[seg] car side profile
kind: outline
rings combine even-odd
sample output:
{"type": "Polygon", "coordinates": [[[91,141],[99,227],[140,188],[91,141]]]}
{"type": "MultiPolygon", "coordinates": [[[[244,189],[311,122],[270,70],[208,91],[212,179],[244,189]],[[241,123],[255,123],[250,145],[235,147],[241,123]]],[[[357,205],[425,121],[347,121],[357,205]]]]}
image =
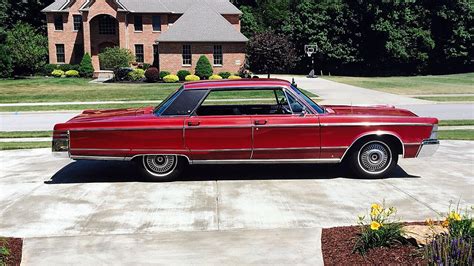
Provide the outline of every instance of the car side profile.
{"type": "Polygon", "coordinates": [[[419,117],[410,111],[389,106],[351,106],[319,105],[287,81],[275,79],[244,79],[238,80],[204,81],[186,83],[157,106],[133,109],[99,110],[88,110],[66,122],[55,125],[52,146],[53,153],[62,156],[67,156],[74,160],[107,160],[134,161],[139,163],[151,180],[176,180],[187,164],[277,164],[290,163],[347,163],[356,177],[377,178],[386,176],[397,164],[399,156],[412,158],[432,155],[438,148],[437,132],[438,120],[434,118],[419,117]]]}

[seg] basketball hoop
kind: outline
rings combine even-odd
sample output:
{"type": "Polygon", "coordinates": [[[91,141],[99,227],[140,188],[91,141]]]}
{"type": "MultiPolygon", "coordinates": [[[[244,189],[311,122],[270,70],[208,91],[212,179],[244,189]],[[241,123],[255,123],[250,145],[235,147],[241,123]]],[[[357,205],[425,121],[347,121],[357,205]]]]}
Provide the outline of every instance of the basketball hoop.
{"type": "Polygon", "coordinates": [[[307,54],[309,58],[310,57],[316,52],[318,47],[316,46],[318,45],[305,45],[304,49],[306,54],[307,54]]]}

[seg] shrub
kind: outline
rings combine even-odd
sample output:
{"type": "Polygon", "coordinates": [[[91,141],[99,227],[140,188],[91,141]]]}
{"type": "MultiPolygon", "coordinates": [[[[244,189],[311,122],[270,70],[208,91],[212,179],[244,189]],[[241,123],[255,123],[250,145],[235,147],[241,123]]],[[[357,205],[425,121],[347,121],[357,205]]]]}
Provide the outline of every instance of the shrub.
{"type": "Polygon", "coordinates": [[[396,212],[395,207],[385,208],[386,207],[375,203],[371,205],[370,214],[370,219],[367,223],[364,216],[359,216],[359,224],[361,227],[361,232],[357,240],[353,249],[353,252],[358,252],[361,254],[365,254],[369,249],[383,246],[388,247],[393,244],[405,241],[401,235],[402,233],[402,227],[401,223],[395,222],[392,217],[396,212]]]}
{"type": "Polygon", "coordinates": [[[232,75],[227,78],[229,79],[241,79],[241,77],[236,75],[232,75]]]}
{"type": "Polygon", "coordinates": [[[201,55],[197,62],[195,70],[195,75],[199,76],[202,79],[207,79],[213,74],[213,70],[211,65],[208,59],[205,55],[201,55]]]}
{"type": "MultiPolygon", "coordinates": [[[[4,45],[0,45],[0,77],[3,78],[9,77],[12,75],[13,71],[13,66],[11,57],[8,50],[4,45]]],[[[47,73],[49,74],[51,71],[47,73]]]]}
{"type": "Polygon", "coordinates": [[[150,67],[145,71],[145,75],[147,82],[157,82],[159,79],[159,72],[157,68],[155,67],[150,67]]]}
{"type": "Polygon", "coordinates": [[[222,77],[224,79],[230,78],[228,77],[232,75],[230,72],[220,72],[218,75],[222,77]]]}
{"type": "Polygon", "coordinates": [[[70,70],[72,69],[70,64],[58,64],[57,67],[57,69],[59,69],[65,72],[70,70]]]}
{"type": "Polygon", "coordinates": [[[185,77],[185,81],[196,81],[200,80],[200,77],[196,75],[189,75],[185,77]]]}
{"type": "Polygon", "coordinates": [[[129,67],[134,59],[134,57],[130,50],[124,48],[116,47],[110,48],[112,47],[107,47],[103,52],[99,54],[99,58],[100,64],[102,69],[106,69],[115,70],[121,67],[129,67]]]}
{"type": "Polygon", "coordinates": [[[145,71],[150,68],[151,64],[147,63],[143,63],[140,67],[141,68],[145,70],[145,71]]]}
{"type": "Polygon", "coordinates": [[[215,75],[212,75],[208,78],[211,80],[221,80],[224,78],[219,75],[213,74],[215,75]]]}
{"type": "Polygon", "coordinates": [[[180,81],[185,81],[186,76],[191,75],[191,73],[187,70],[179,70],[177,73],[178,78],[179,76],[180,81]]]}
{"type": "Polygon", "coordinates": [[[435,236],[432,242],[425,246],[425,257],[428,261],[428,265],[472,265],[473,261],[472,260],[473,256],[472,251],[473,242],[472,238],[465,239],[462,237],[456,236],[452,236],[448,234],[440,234],[435,236]]]}
{"type": "Polygon", "coordinates": [[[79,77],[79,72],[76,70],[69,70],[65,72],[65,76],[68,77],[79,77]]]}
{"type": "Polygon", "coordinates": [[[145,70],[138,68],[136,68],[128,73],[128,78],[132,81],[139,81],[144,79],[145,77],[145,70]]]}
{"type": "Polygon", "coordinates": [[[59,69],[55,69],[57,70],[53,70],[51,73],[52,76],[55,77],[61,77],[65,74],[64,71],[63,71],[59,69]]]}
{"type": "Polygon", "coordinates": [[[114,71],[114,77],[115,81],[122,81],[129,80],[129,78],[128,74],[134,70],[130,67],[121,67],[123,68],[119,68],[114,71]]]}
{"type": "Polygon", "coordinates": [[[58,65],[54,64],[46,64],[43,68],[43,73],[46,75],[51,75],[51,74],[55,69],[59,69],[58,65]]]}
{"type": "Polygon", "coordinates": [[[165,75],[167,76],[163,77],[163,81],[167,83],[174,83],[179,81],[179,77],[177,75],[169,74],[170,75],[165,75]]]}
{"type": "Polygon", "coordinates": [[[169,71],[160,71],[159,76],[161,81],[162,80],[163,80],[165,76],[167,76],[171,74],[169,71]]]}
{"type": "Polygon", "coordinates": [[[79,68],[79,72],[82,77],[90,78],[93,76],[94,70],[92,63],[92,61],[90,55],[87,53],[85,53],[80,63],[79,68]]]}

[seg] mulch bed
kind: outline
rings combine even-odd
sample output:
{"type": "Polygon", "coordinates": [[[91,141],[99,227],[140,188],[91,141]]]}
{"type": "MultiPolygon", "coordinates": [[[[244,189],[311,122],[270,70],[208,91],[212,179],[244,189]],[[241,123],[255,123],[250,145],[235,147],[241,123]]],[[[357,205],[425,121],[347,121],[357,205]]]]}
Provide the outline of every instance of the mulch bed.
{"type": "Polygon", "coordinates": [[[411,265],[426,265],[426,262],[423,258],[423,248],[419,248],[413,245],[409,244],[402,245],[402,244],[395,245],[389,248],[383,247],[375,248],[370,250],[363,256],[358,253],[353,253],[353,248],[360,230],[360,226],[347,226],[343,227],[338,227],[323,229],[322,232],[322,250],[324,262],[325,265],[411,265]]]}
{"type": "Polygon", "coordinates": [[[23,242],[22,239],[16,238],[0,238],[0,246],[5,247],[10,251],[10,252],[9,256],[4,257],[0,254],[0,264],[2,262],[9,266],[12,265],[16,265],[14,266],[20,265],[21,261],[22,253],[22,246],[23,242]],[[5,240],[5,242],[2,241],[5,240]]]}

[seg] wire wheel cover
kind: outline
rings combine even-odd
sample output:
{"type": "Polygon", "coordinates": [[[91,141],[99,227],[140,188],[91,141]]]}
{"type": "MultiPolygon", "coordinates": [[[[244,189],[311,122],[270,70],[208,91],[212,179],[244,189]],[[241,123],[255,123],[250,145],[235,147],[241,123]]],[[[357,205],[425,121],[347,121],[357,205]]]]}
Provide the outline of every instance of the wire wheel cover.
{"type": "Polygon", "coordinates": [[[177,159],[175,155],[150,155],[145,157],[144,162],[147,169],[155,175],[160,176],[164,176],[172,172],[175,168],[177,163],[177,159]]]}
{"type": "Polygon", "coordinates": [[[360,150],[359,155],[359,163],[362,168],[366,171],[370,173],[378,173],[384,171],[388,167],[391,162],[391,154],[387,146],[379,142],[372,142],[367,144],[360,150]]]}

